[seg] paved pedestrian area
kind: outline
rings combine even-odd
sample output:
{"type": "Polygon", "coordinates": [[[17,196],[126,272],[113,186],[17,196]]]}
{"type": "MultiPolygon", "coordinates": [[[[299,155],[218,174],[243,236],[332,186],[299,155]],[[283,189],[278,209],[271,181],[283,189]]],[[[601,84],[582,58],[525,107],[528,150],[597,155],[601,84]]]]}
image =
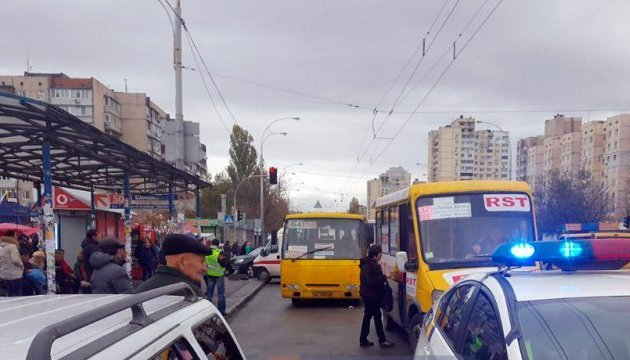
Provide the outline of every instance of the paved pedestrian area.
{"type": "MultiPolygon", "coordinates": [[[[236,311],[255,295],[265,284],[255,279],[242,280],[237,277],[232,277],[232,276],[225,279],[226,291],[226,312],[228,318],[233,315],[236,311]]],[[[213,304],[216,304],[217,294],[216,296],[216,289],[212,300],[213,304]]]]}

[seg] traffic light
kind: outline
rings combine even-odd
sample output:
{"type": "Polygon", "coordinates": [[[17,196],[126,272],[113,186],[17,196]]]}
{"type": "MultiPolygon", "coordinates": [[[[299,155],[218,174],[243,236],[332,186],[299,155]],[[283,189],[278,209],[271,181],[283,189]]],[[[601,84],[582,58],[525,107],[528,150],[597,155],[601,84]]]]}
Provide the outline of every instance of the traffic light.
{"type": "Polygon", "coordinates": [[[241,210],[237,210],[237,221],[240,221],[238,222],[242,221],[243,217],[243,212],[241,210]]]}
{"type": "Polygon", "coordinates": [[[269,170],[269,183],[272,184],[277,184],[277,168],[275,167],[270,167],[269,170]]]}

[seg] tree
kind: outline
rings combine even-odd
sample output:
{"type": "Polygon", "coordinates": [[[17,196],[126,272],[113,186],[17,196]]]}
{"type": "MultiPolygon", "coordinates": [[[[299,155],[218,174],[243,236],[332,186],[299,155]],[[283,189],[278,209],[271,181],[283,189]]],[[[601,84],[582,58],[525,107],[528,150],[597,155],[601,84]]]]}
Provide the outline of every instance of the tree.
{"type": "Polygon", "coordinates": [[[350,202],[349,205],[348,213],[353,214],[361,214],[359,207],[359,200],[355,197],[353,197],[350,202]]]}
{"type": "Polygon", "coordinates": [[[240,181],[253,174],[257,168],[256,159],[257,161],[257,153],[253,144],[253,137],[244,129],[238,125],[234,125],[230,137],[230,148],[229,152],[230,158],[230,162],[226,170],[230,180],[235,185],[239,183],[240,181]]]}
{"type": "Polygon", "coordinates": [[[217,213],[221,211],[221,194],[227,194],[228,190],[232,188],[232,184],[225,172],[223,172],[216,175],[213,182],[212,187],[203,189],[201,193],[201,200],[200,198],[202,216],[206,218],[211,217],[213,218],[217,216],[217,213]]]}
{"type": "Polygon", "coordinates": [[[565,223],[583,223],[598,222],[606,218],[610,208],[608,195],[603,184],[594,182],[588,172],[583,171],[573,176],[561,174],[556,171],[548,174],[541,193],[536,196],[536,204],[538,228],[540,233],[553,233],[565,223]]]}

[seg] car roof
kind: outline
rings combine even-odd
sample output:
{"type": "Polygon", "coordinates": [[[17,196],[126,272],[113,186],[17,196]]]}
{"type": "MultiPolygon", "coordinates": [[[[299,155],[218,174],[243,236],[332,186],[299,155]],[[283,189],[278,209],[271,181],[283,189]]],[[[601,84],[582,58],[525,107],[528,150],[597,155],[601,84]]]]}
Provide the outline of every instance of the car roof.
{"type": "Polygon", "coordinates": [[[544,271],[537,271],[511,271],[505,278],[511,286],[518,301],[529,301],[550,299],[615,296],[630,296],[630,270],[575,271],[571,272],[558,270],[544,271]]]}
{"type": "MultiPolygon", "coordinates": [[[[36,334],[45,327],[74,316],[82,314],[99,307],[133,295],[46,295],[44,296],[16,297],[0,299],[0,352],[3,358],[26,358],[31,343],[36,334]]],[[[55,341],[51,352],[53,358],[64,355],[68,349],[76,348],[96,340],[111,332],[128,324],[132,317],[131,309],[127,309],[93,323],[55,341]]],[[[152,313],[182,300],[182,296],[163,296],[143,303],[147,313],[152,313]]]]}

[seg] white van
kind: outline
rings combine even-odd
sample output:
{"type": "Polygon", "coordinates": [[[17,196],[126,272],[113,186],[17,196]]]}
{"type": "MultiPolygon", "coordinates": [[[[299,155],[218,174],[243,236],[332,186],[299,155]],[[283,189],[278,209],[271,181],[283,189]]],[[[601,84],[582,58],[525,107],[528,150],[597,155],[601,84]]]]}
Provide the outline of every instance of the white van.
{"type": "Polygon", "coordinates": [[[280,254],[280,250],[282,246],[283,232],[283,228],[277,231],[277,244],[273,244],[270,237],[260,255],[257,256],[252,267],[259,280],[264,281],[270,281],[271,278],[280,278],[280,267],[281,261],[280,254]]]}

